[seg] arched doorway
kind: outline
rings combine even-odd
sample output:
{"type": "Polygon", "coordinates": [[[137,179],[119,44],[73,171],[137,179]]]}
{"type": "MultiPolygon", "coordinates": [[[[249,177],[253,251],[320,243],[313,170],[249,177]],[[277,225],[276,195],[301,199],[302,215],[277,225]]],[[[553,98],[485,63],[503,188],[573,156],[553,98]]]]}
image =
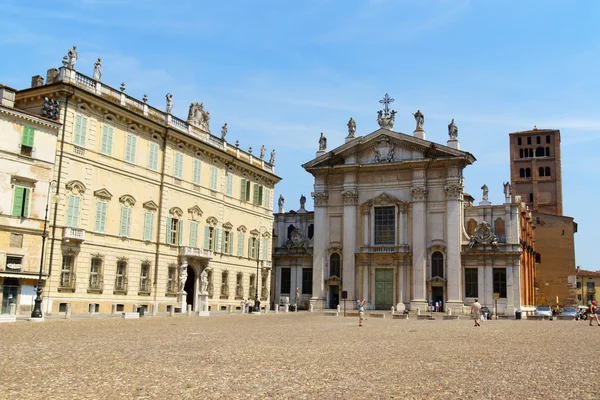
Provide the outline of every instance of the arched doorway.
{"type": "Polygon", "coordinates": [[[188,265],[187,270],[187,279],[184,286],[184,291],[187,293],[186,298],[186,304],[192,306],[192,310],[194,310],[194,301],[195,291],[196,275],[194,270],[195,269],[188,265]]]}

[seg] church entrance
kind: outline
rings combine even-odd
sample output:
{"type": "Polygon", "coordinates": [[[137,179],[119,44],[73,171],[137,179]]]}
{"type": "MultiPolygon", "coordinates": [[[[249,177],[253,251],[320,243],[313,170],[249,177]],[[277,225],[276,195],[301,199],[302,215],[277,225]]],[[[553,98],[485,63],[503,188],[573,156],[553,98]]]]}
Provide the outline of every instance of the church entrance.
{"type": "Polygon", "coordinates": [[[192,310],[194,310],[194,288],[196,280],[195,272],[193,268],[188,265],[187,270],[187,279],[184,286],[184,291],[187,293],[186,298],[186,302],[188,305],[192,305],[192,310]]]}
{"type": "Polygon", "coordinates": [[[432,304],[434,307],[437,305],[440,307],[435,311],[443,311],[444,291],[443,287],[439,286],[433,286],[432,289],[432,304]]]}
{"type": "Polygon", "coordinates": [[[388,310],[392,307],[393,303],[393,269],[375,269],[375,308],[388,310]]]}
{"type": "Polygon", "coordinates": [[[330,308],[333,309],[337,308],[337,307],[339,303],[339,286],[330,286],[329,290],[330,294],[330,308]]]}

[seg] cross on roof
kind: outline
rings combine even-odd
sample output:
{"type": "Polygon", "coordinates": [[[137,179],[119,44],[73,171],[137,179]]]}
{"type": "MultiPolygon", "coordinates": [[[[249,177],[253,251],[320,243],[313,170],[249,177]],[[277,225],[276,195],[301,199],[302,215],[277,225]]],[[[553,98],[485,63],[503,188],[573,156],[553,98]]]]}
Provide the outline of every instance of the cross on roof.
{"type": "Polygon", "coordinates": [[[384,104],[384,110],[385,114],[388,114],[389,112],[389,104],[395,101],[392,97],[391,99],[387,93],[386,92],[383,99],[379,101],[379,103],[384,104]]]}

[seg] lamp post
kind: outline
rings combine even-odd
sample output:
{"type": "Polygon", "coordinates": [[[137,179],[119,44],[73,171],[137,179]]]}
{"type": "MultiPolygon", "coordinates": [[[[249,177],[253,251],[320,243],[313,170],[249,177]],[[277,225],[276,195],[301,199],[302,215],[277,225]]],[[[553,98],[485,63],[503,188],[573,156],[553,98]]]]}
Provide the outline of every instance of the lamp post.
{"type": "MultiPolygon", "coordinates": [[[[42,236],[42,241],[40,263],[38,281],[36,291],[37,295],[35,299],[35,303],[34,308],[31,314],[31,319],[43,319],[43,313],[41,307],[42,300],[41,296],[42,292],[42,276],[44,259],[44,255],[45,241],[47,237],[47,225],[48,213],[50,198],[50,193],[51,189],[57,185],[57,180],[53,180],[49,183],[48,188],[47,199],[46,203],[44,221],[44,226],[42,236]]],[[[55,196],[55,200],[56,198],[59,196],[55,196]]]]}
{"type": "Polygon", "coordinates": [[[260,253],[260,243],[261,235],[260,235],[264,227],[262,226],[260,227],[258,238],[256,260],[257,260],[256,271],[255,293],[255,299],[254,312],[259,313],[260,313],[260,301],[258,295],[259,279],[259,275],[260,253]]]}

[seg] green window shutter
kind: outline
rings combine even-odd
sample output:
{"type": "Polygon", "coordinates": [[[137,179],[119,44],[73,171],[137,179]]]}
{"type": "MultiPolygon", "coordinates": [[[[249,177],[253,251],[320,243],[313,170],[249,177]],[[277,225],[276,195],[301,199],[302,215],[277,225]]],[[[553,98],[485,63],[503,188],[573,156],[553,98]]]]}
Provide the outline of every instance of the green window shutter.
{"type": "Polygon", "coordinates": [[[214,250],[215,252],[219,252],[220,250],[220,234],[221,230],[219,229],[215,229],[214,246],[214,250]]]}
{"type": "Polygon", "coordinates": [[[258,204],[258,187],[259,185],[255,183],[253,186],[253,199],[252,201],[254,205],[258,204]]]}
{"type": "Polygon", "coordinates": [[[107,154],[112,155],[112,151],[113,133],[113,129],[112,127],[108,127],[107,132],[108,133],[107,138],[107,154]]]}
{"type": "Polygon", "coordinates": [[[124,206],[121,207],[120,229],[120,236],[125,237],[129,236],[128,235],[128,208],[124,206]]]}
{"type": "Polygon", "coordinates": [[[221,250],[222,253],[225,253],[226,249],[225,247],[226,241],[226,235],[228,235],[228,233],[227,231],[223,231],[222,233],[221,250]]]}
{"type": "Polygon", "coordinates": [[[151,241],[152,236],[153,220],[153,214],[150,212],[145,212],[144,217],[144,240],[149,241],[151,241]]]}
{"type": "Polygon", "coordinates": [[[107,126],[103,126],[102,128],[101,141],[101,150],[100,148],[101,153],[106,154],[107,154],[107,134],[108,136],[107,130],[107,126]]]}
{"type": "Polygon", "coordinates": [[[205,226],[204,235],[204,244],[203,248],[206,250],[210,250],[209,247],[209,234],[210,236],[209,225],[205,226]]]}
{"type": "Polygon", "coordinates": [[[193,180],[193,183],[199,185],[200,183],[201,163],[199,160],[194,160],[193,180]]]}
{"type": "Polygon", "coordinates": [[[238,232],[238,238],[237,251],[237,255],[241,257],[242,255],[243,257],[243,247],[244,239],[243,234],[242,232],[238,232]]]}
{"type": "Polygon", "coordinates": [[[158,144],[154,143],[150,143],[149,155],[148,164],[148,168],[152,169],[153,170],[157,170],[158,168],[158,151],[159,147],[158,144]]]}
{"type": "Polygon", "coordinates": [[[180,220],[178,226],[178,245],[181,246],[183,245],[183,220],[180,220]]]}
{"type": "Polygon", "coordinates": [[[175,177],[180,178],[182,177],[183,156],[183,154],[179,153],[175,153],[175,164],[174,173],[175,177]]]}
{"type": "Polygon", "coordinates": [[[190,222],[190,229],[189,246],[192,247],[197,247],[197,226],[198,226],[197,222],[190,222]]]}
{"type": "Polygon", "coordinates": [[[75,119],[75,128],[74,132],[73,143],[79,145],[81,141],[81,130],[82,119],[81,115],[77,115],[75,119]]]}
{"type": "Polygon", "coordinates": [[[235,233],[231,232],[229,234],[230,236],[229,243],[229,254],[233,255],[234,251],[233,252],[234,242],[234,234],[235,233]]]}
{"type": "Polygon", "coordinates": [[[248,244],[248,258],[252,258],[252,237],[249,237],[248,244]]]}
{"type": "Polygon", "coordinates": [[[132,163],[135,162],[136,148],[137,141],[137,137],[132,135],[132,139],[131,154],[131,161],[132,163]]]}
{"type": "Polygon", "coordinates": [[[98,202],[97,202],[96,205],[96,210],[95,227],[95,231],[98,232],[103,232],[101,228],[102,207],[102,205],[104,203],[98,202]]]}
{"type": "Polygon", "coordinates": [[[268,248],[268,239],[264,238],[266,239],[263,239],[262,259],[265,260],[267,260],[268,248]]]}
{"type": "Polygon", "coordinates": [[[86,142],[87,126],[87,117],[81,117],[81,125],[80,140],[80,144],[81,146],[85,146],[86,142]]]}
{"type": "Polygon", "coordinates": [[[269,208],[270,196],[270,189],[268,188],[264,188],[264,192],[263,205],[264,207],[269,208]]]}
{"type": "Polygon", "coordinates": [[[241,179],[240,182],[241,182],[240,195],[240,199],[243,201],[247,200],[246,199],[246,181],[245,179],[241,179]]]}
{"type": "Polygon", "coordinates": [[[106,203],[102,203],[102,209],[101,226],[102,232],[105,232],[106,228],[106,217],[107,205],[106,203]]]}
{"type": "Polygon", "coordinates": [[[24,193],[25,189],[21,187],[15,187],[14,194],[13,207],[13,211],[12,215],[15,216],[21,216],[22,214],[23,200],[25,195],[24,193]]]}
{"type": "Polygon", "coordinates": [[[171,244],[171,240],[172,232],[171,228],[172,224],[172,218],[168,217],[166,219],[166,237],[165,241],[167,244],[171,244]]]}
{"type": "Polygon", "coordinates": [[[210,187],[210,189],[215,190],[217,190],[217,168],[211,165],[210,187]]]}
{"type": "Polygon", "coordinates": [[[246,196],[245,201],[250,201],[251,189],[251,183],[248,179],[245,183],[246,183],[246,196]]]}
{"type": "Polygon", "coordinates": [[[35,132],[34,128],[26,126],[23,126],[22,136],[22,140],[21,144],[24,146],[33,147],[34,137],[34,132],[35,132]]]}
{"type": "Polygon", "coordinates": [[[257,205],[261,205],[262,207],[263,201],[263,186],[259,184],[258,189],[259,192],[257,205]]]}
{"type": "Polygon", "coordinates": [[[79,204],[80,200],[79,197],[69,196],[68,201],[67,223],[66,225],[73,228],[77,227],[78,220],[79,204]]]}

